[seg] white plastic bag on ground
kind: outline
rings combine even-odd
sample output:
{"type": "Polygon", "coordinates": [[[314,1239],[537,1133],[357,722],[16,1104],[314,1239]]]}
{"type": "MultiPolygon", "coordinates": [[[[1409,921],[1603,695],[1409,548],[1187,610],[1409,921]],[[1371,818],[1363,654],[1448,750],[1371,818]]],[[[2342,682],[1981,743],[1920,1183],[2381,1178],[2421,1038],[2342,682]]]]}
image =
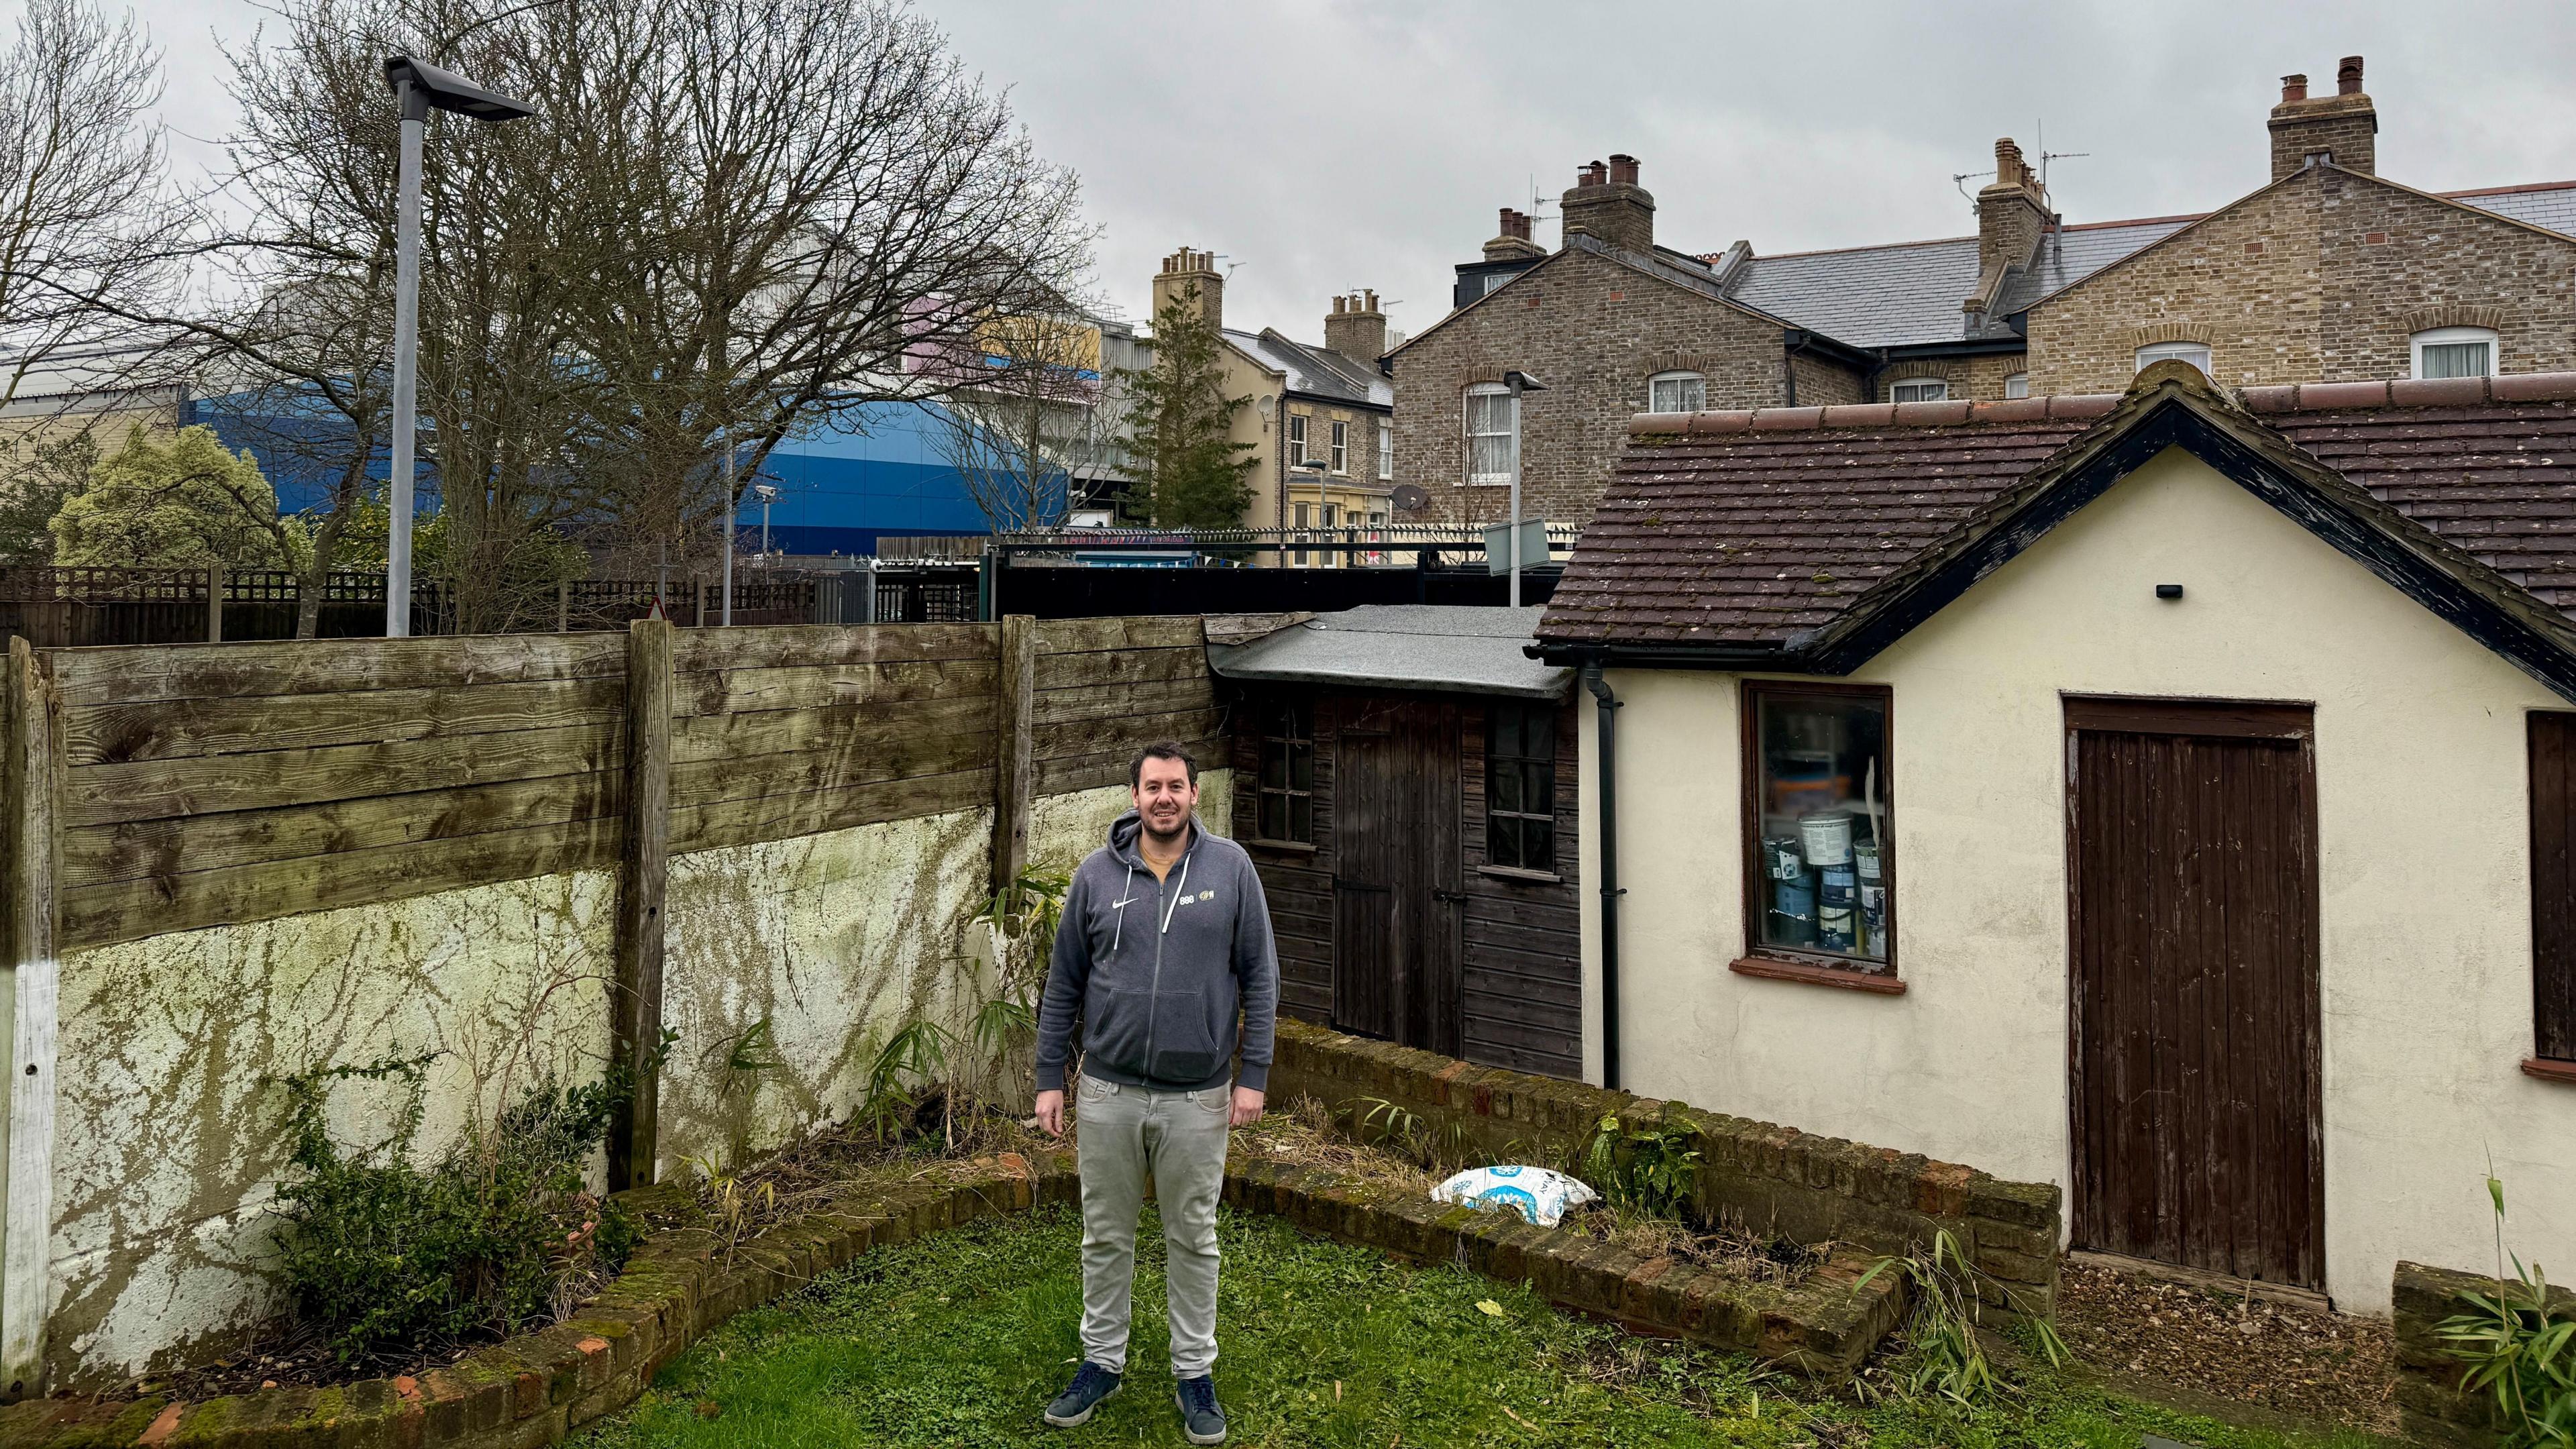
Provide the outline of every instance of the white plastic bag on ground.
{"type": "Polygon", "coordinates": [[[1529,1166],[1507,1165],[1470,1169],[1459,1173],[1431,1189],[1434,1201],[1511,1208],[1536,1226],[1555,1227],[1566,1210],[1596,1201],[1599,1194],[1581,1181],[1549,1169],[1529,1166]]]}

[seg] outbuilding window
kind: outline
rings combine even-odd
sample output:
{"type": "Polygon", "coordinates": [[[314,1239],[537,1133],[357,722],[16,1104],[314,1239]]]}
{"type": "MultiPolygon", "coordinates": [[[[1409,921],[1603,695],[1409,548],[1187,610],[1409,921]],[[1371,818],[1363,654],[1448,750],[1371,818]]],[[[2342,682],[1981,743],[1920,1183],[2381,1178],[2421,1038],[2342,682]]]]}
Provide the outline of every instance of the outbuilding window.
{"type": "Polygon", "coordinates": [[[1648,411],[1657,413],[1698,412],[1706,407],[1706,390],[1703,374],[1690,371],[1673,371],[1656,374],[1649,379],[1648,411]]]}
{"type": "Polygon", "coordinates": [[[1743,685],[1748,957],[1777,958],[1886,977],[1895,971],[1893,807],[1889,762],[1891,692],[1884,687],[1748,681],[1743,685]]]}
{"type": "Polygon", "coordinates": [[[1941,379],[1911,379],[1896,382],[1891,386],[1890,401],[1899,403],[1947,401],[1949,394],[1949,383],[1941,379]]]}
{"type": "Polygon", "coordinates": [[[2446,327],[2415,333],[2412,338],[2412,376],[2421,379],[2490,376],[2497,372],[2498,338],[2493,330],[2475,327],[2446,327]]]}
{"type": "Polygon", "coordinates": [[[2576,712],[2533,712],[2528,718],[2529,790],[2535,1028],[2534,1075],[2559,1076],[2576,1083],[2576,712]]]}
{"type": "Polygon", "coordinates": [[[1487,383],[1470,386],[1465,396],[1466,482],[1473,484],[1509,484],[1517,439],[1516,400],[1504,384],[1487,383]]]}
{"type": "Polygon", "coordinates": [[[2211,348],[2206,344],[2187,341],[2174,341],[2153,344],[2138,349],[2135,355],[2136,370],[2142,371],[2155,363],[2170,360],[2180,360],[2188,362],[2207,376],[2211,368],[2211,348]]]}
{"type": "Polygon", "coordinates": [[[1487,725],[1487,864],[1493,867],[1542,873],[1554,873],[1556,711],[1551,705],[1496,703],[1489,709],[1487,725]]]}
{"type": "Polygon", "coordinates": [[[1264,716],[1255,817],[1256,835],[1265,840],[1298,844],[1312,844],[1313,707],[1311,700],[1291,700],[1273,702],[1264,716]]]}

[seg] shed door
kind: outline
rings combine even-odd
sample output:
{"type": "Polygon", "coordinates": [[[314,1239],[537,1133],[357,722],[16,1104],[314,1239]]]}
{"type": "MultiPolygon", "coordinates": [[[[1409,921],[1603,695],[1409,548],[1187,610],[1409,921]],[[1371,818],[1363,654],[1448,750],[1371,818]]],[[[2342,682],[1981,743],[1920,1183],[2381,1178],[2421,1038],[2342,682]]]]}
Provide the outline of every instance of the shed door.
{"type": "Polygon", "coordinates": [[[1332,831],[1337,865],[1334,881],[1334,1022],[1342,1029],[1456,1056],[1459,1051],[1462,938],[1461,792],[1456,706],[1446,702],[1351,699],[1340,702],[1332,831]]]}
{"type": "Polygon", "coordinates": [[[2321,1288],[2324,1274],[2315,819],[2310,710],[2306,706],[2069,699],[2074,1238],[2076,1245],[2269,1282],[2321,1288]]]}

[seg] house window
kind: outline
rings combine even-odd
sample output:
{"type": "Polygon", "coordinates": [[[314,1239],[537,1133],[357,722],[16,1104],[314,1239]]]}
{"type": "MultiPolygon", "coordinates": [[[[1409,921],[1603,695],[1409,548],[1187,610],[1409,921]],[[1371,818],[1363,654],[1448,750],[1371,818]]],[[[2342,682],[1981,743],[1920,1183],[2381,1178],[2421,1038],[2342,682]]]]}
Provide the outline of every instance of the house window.
{"type": "Polygon", "coordinates": [[[1553,705],[1497,703],[1489,709],[1487,725],[1487,864],[1496,867],[1554,874],[1556,710],[1553,705]]]}
{"type": "MultiPolygon", "coordinates": [[[[1312,503],[1299,502],[1294,505],[1294,525],[1301,535],[1312,528],[1314,519],[1312,503]]],[[[1310,557],[1309,551],[1301,548],[1292,552],[1293,565],[1303,566],[1309,563],[1310,557]]]]}
{"type": "Polygon", "coordinates": [[[2155,363],[2170,360],[2180,360],[2188,362],[2207,376],[2211,368],[2211,349],[2207,344],[2184,341],[2174,341],[2155,344],[2137,349],[2135,356],[2135,368],[2142,371],[2155,363]]]}
{"type": "Polygon", "coordinates": [[[1391,419],[1379,418],[1376,427],[1377,452],[1376,465],[1376,477],[1382,481],[1394,478],[1393,461],[1393,432],[1391,419]]]}
{"type": "Polygon", "coordinates": [[[1312,844],[1313,713],[1311,700],[1289,700],[1272,704],[1264,714],[1256,804],[1256,836],[1263,840],[1302,844],[1312,844]]]}
{"type": "Polygon", "coordinates": [[[2026,372],[2010,374],[2004,381],[2004,396],[2008,399],[2021,399],[2029,396],[2029,378],[2026,372]]]}
{"type": "Polygon", "coordinates": [[[2534,712],[2528,717],[2535,1058],[2551,1062],[2576,1062],[2576,713],[2534,712]]]}
{"type": "Polygon", "coordinates": [[[1747,803],[1744,812],[1748,891],[1748,955],[1788,956],[1884,976],[1894,973],[1892,790],[1888,767],[1888,725],[1892,696],[1886,688],[1747,681],[1744,688],[1747,803]]]}
{"type": "Polygon", "coordinates": [[[1306,462],[1307,419],[1304,415],[1290,414],[1288,427],[1289,461],[1292,466],[1306,462]]]}
{"type": "Polygon", "coordinates": [[[1949,385],[1945,379],[1914,379],[1896,382],[1891,386],[1890,401],[1898,403],[1947,401],[1949,394],[1949,385]]]}
{"type": "Polygon", "coordinates": [[[1657,374],[1649,379],[1648,411],[1658,413],[1703,411],[1706,404],[1706,389],[1703,374],[1687,371],[1675,371],[1657,374]]]}
{"type": "Polygon", "coordinates": [[[1329,462],[1330,471],[1337,475],[1348,475],[1348,422],[1336,420],[1330,424],[1329,462]]]}
{"type": "Polygon", "coordinates": [[[2450,327],[2415,333],[2412,339],[2413,377],[2424,379],[2489,376],[2497,373],[2497,334],[2488,328],[2450,327]]]}
{"type": "Polygon", "coordinates": [[[1480,295],[1490,294],[1513,278],[1518,273],[1510,272],[1496,272],[1485,274],[1482,279],[1482,290],[1480,295]]]}
{"type": "Polygon", "coordinates": [[[1466,481],[1471,484],[1509,484],[1517,438],[1516,400],[1502,383],[1488,383],[1471,386],[1465,395],[1466,481]]]}

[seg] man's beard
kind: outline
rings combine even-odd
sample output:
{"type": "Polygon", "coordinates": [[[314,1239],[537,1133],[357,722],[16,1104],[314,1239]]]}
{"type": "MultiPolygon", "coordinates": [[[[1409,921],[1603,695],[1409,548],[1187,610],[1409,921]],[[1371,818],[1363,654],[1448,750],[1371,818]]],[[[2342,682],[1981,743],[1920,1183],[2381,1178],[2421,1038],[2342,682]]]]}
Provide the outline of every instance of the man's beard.
{"type": "Polygon", "coordinates": [[[1190,815],[1185,810],[1180,812],[1173,828],[1168,831],[1158,829],[1150,816],[1139,816],[1145,835],[1159,846],[1169,847],[1185,839],[1190,815]]]}

